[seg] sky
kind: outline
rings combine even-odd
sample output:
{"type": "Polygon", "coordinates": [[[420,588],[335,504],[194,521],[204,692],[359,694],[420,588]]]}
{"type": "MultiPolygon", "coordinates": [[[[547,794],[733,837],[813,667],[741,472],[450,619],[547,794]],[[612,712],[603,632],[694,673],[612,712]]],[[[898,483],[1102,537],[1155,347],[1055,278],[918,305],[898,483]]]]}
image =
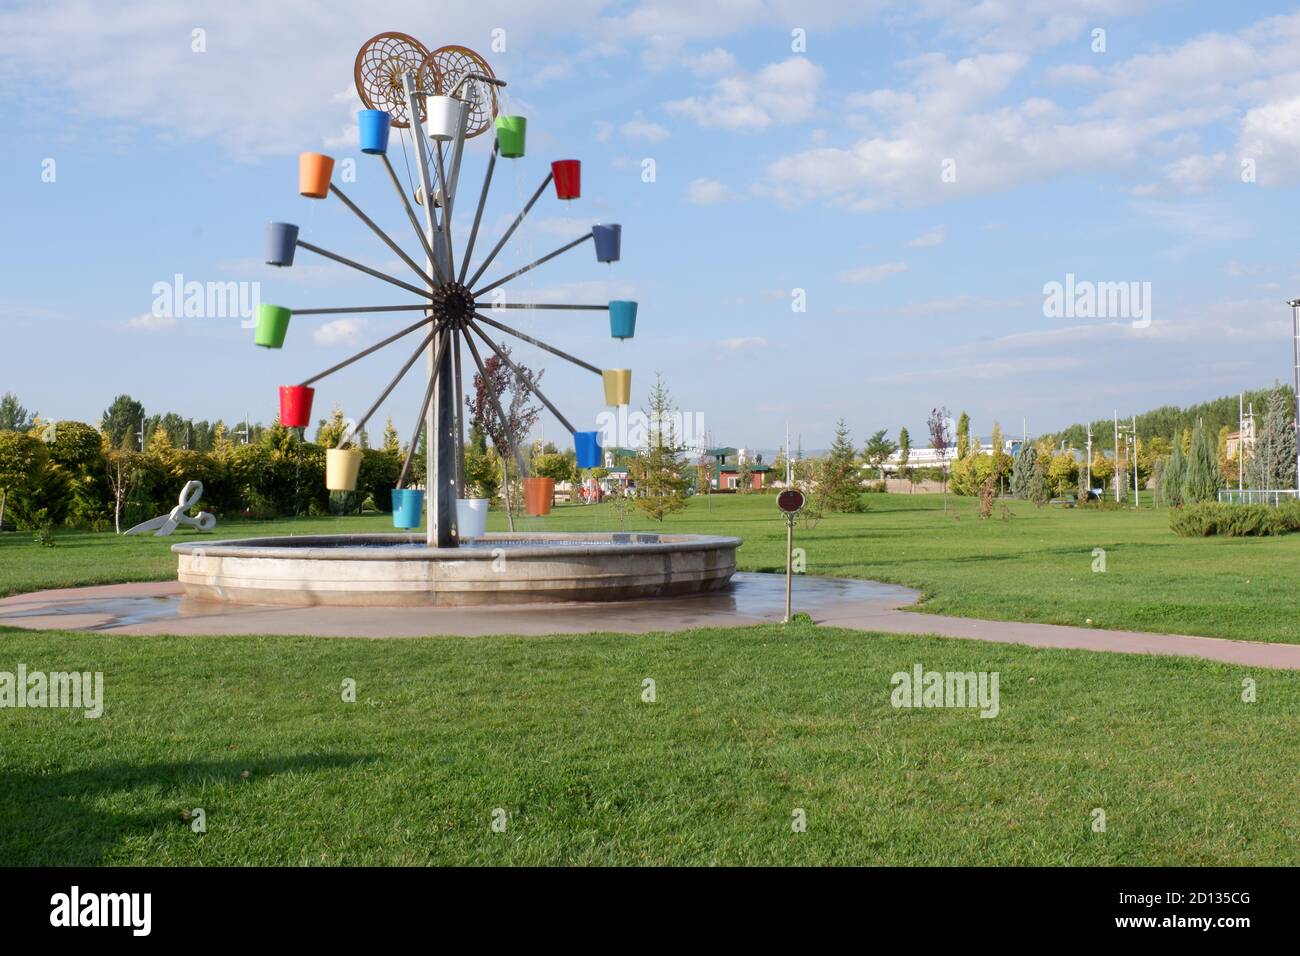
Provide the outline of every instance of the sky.
{"type": "MultiPolygon", "coordinates": [[[[257,349],[239,317],[156,316],[156,283],[260,282],[260,300],[294,308],[410,302],[407,293],[301,250],[291,270],[261,263],[266,221],[299,223],[304,239],[400,277],[405,266],[336,199],[314,201],[297,195],[297,154],[317,150],[354,163],[348,196],[415,254],[419,247],[381,163],[357,148],[354,57],[380,31],[408,32],[429,48],[458,43],[478,50],[504,81],[503,111],[528,117],[527,155],[497,164],[476,261],[516,215],[557,158],[583,161],[583,196],[566,203],[547,193],[485,276],[495,279],[607,221],[623,224],[623,260],[600,265],[587,243],[505,286],[514,302],[640,302],[636,338],[614,341],[602,312],[511,312],[509,322],[598,366],[633,368],[633,408],[642,407],[656,373],[716,444],[775,449],[789,427],[807,449],[827,446],[841,417],[859,445],[878,427],[922,436],[932,407],[969,411],[974,432],[1043,433],[1077,422],[1197,401],[1292,379],[1290,298],[1300,295],[1295,212],[1300,170],[1300,10],[1292,4],[1136,0],[720,0],[425,3],[0,0],[0,386],[46,417],[95,421],[117,393],[131,393],[152,413],[271,422],[279,385],[298,381],[412,321],[408,316],[295,317],[284,350],[257,349]],[[1126,304],[1112,286],[1089,306],[1080,288],[1123,282],[1126,304]],[[1053,282],[1079,307],[1051,309],[1053,282]]],[[[597,378],[519,342],[515,357],[544,372],[543,390],[579,428],[594,428],[604,403],[597,378]]],[[[317,417],[337,404],[354,416],[374,399],[417,343],[403,341],[320,383],[317,417]]],[[[486,165],[489,135],[469,141],[454,232],[465,236],[486,165]]],[[[412,374],[379,412],[408,434],[424,389],[412,374]]],[[[395,133],[391,156],[403,177],[412,144],[395,133]]],[[[560,423],[543,416],[546,438],[563,438],[560,423]]]]}

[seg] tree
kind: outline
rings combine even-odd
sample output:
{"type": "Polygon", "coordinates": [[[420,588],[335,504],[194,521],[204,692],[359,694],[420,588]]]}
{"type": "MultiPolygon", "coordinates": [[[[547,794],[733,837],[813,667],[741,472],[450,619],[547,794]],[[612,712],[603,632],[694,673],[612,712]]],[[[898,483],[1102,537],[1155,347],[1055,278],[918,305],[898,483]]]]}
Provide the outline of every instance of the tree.
{"type": "Polygon", "coordinates": [[[1190,453],[1187,460],[1186,472],[1183,479],[1183,499],[1187,504],[1216,500],[1218,492],[1223,486],[1223,481],[1215,450],[1214,439],[1202,425],[1197,425],[1193,432],[1190,453]]]}
{"type": "Polygon", "coordinates": [[[823,461],[818,483],[818,492],[825,510],[837,512],[859,512],[864,510],[861,495],[861,482],[854,448],[847,425],[841,418],[836,425],[835,436],[827,457],[823,461]]]}
{"type": "Polygon", "coordinates": [[[674,420],[675,406],[661,375],[656,375],[656,382],[649,396],[649,407],[644,411],[648,424],[647,446],[632,463],[631,474],[639,490],[634,506],[652,519],[662,522],[665,515],[685,509],[685,492],[689,482],[684,476],[685,465],[684,448],[677,435],[674,420]]]}
{"type": "Polygon", "coordinates": [[[1066,450],[1062,450],[1051,458],[1048,468],[1048,481],[1051,492],[1054,497],[1072,497],[1076,492],[1078,465],[1072,452],[1066,450]]]}
{"type": "Polygon", "coordinates": [[[1013,462],[1010,487],[1012,495],[1017,498],[1028,499],[1028,493],[1031,480],[1036,468],[1038,455],[1036,446],[1028,442],[1023,442],[1014,458],[1013,462]]]}
{"type": "Polygon", "coordinates": [[[947,451],[951,443],[951,437],[949,429],[950,415],[946,407],[941,406],[933,409],[927,423],[929,431],[931,448],[935,451],[940,463],[941,473],[941,480],[943,485],[945,512],[947,508],[947,451]]]}
{"type": "Polygon", "coordinates": [[[402,455],[400,438],[395,427],[391,415],[387,419],[382,440],[382,451],[400,459],[402,455]]]}
{"type": "Polygon", "coordinates": [[[105,457],[107,479],[112,495],[115,533],[122,534],[122,516],[123,510],[138,480],[140,453],[125,449],[110,449],[105,457]]]}
{"type": "Polygon", "coordinates": [[[1290,393],[1278,386],[1269,394],[1264,415],[1252,450],[1246,462],[1246,476],[1249,487],[1263,490],[1295,488],[1297,478],[1296,467],[1296,436],[1291,416],[1290,393]]]}
{"type": "Polygon", "coordinates": [[[3,527],[6,509],[13,499],[33,493],[38,489],[40,476],[49,459],[46,445],[33,435],[16,431],[0,431],[0,527],[3,527]]]}
{"type": "Polygon", "coordinates": [[[887,429],[881,429],[873,434],[868,440],[864,448],[863,457],[868,464],[877,469],[879,479],[883,481],[885,476],[883,466],[893,454],[899,450],[899,446],[887,438],[887,429]]]}
{"type": "Polygon", "coordinates": [[[958,419],[956,427],[956,458],[961,459],[966,457],[970,449],[970,418],[966,412],[962,411],[958,419]]]}
{"type": "Polygon", "coordinates": [[[896,473],[899,478],[910,479],[912,473],[909,464],[911,446],[910,437],[907,427],[900,428],[898,443],[899,460],[896,473]]]}
{"type": "Polygon", "coordinates": [[[335,403],[329,419],[320,419],[315,440],[315,444],[327,449],[336,447],[347,429],[347,422],[340,404],[335,403]]]}
{"type": "Polygon", "coordinates": [[[1184,504],[1183,488],[1186,471],[1186,460],[1180,442],[1175,439],[1172,443],[1172,449],[1169,457],[1162,470],[1159,490],[1162,504],[1167,507],[1176,507],[1184,504]]]}
{"type": "MultiPolygon", "coordinates": [[[[518,446],[532,430],[540,416],[541,406],[533,402],[529,385],[537,386],[544,372],[535,373],[526,366],[512,360],[514,368],[494,351],[483,363],[487,378],[480,372],[475,374],[471,393],[465,400],[470,413],[471,429],[476,428],[491,439],[501,461],[508,522],[512,531],[515,511],[512,501],[522,500],[520,494],[512,497],[509,464],[518,446]],[[506,420],[502,422],[491,397],[494,391],[506,420]]],[[[510,348],[503,342],[497,346],[507,359],[511,354],[510,348]]]]}
{"type": "Polygon", "coordinates": [[[5,393],[0,399],[0,430],[26,431],[30,429],[36,416],[28,413],[27,409],[21,405],[16,395],[12,393],[5,393]]]}
{"type": "Polygon", "coordinates": [[[144,406],[126,394],[117,396],[101,418],[100,429],[108,439],[110,448],[117,449],[128,448],[140,450],[137,433],[141,428],[144,417],[144,406]]]}
{"type": "Polygon", "coordinates": [[[1004,437],[999,423],[995,421],[993,427],[991,439],[992,449],[992,455],[994,463],[994,477],[1000,490],[1010,471],[1012,462],[1004,447],[1005,443],[1004,437]]]}
{"type": "Polygon", "coordinates": [[[532,471],[537,476],[550,478],[557,482],[573,481],[576,477],[576,470],[572,461],[562,453],[544,453],[537,456],[533,461],[532,471]]]}

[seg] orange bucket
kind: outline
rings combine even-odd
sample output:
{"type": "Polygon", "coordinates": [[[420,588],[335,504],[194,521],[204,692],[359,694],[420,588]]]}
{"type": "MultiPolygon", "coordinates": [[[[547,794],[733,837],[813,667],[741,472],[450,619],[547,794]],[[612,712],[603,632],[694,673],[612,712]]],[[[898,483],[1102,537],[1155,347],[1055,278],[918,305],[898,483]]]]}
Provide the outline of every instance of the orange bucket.
{"type": "Polygon", "coordinates": [[[299,190],[301,195],[311,198],[322,199],[328,195],[334,162],[332,157],[317,153],[305,152],[300,154],[299,165],[299,190]]]}
{"type": "Polygon", "coordinates": [[[555,482],[553,478],[532,476],[524,478],[525,510],[531,516],[544,516],[549,514],[552,509],[555,482]]]}

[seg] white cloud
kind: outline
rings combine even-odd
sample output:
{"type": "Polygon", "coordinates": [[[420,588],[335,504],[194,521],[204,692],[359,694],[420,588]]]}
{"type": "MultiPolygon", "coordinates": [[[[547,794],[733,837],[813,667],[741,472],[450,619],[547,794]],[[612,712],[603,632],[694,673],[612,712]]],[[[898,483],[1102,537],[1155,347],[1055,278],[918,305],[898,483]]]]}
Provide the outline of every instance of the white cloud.
{"type": "Polygon", "coordinates": [[[720,181],[702,177],[692,181],[688,188],[688,199],[691,203],[699,205],[709,205],[722,203],[740,198],[740,196],[720,181]]]}
{"type": "Polygon", "coordinates": [[[1300,178],[1300,95],[1266,104],[1249,110],[1242,121],[1238,146],[1240,157],[1254,161],[1258,183],[1267,186],[1291,184],[1300,178]]]}
{"type": "Polygon", "coordinates": [[[357,342],[361,333],[368,326],[368,321],[364,319],[356,319],[347,318],[330,321],[320,326],[313,331],[313,341],[320,346],[350,345],[357,342]]]}
{"type": "Polygon", "coordinates": [[[734,72],[717,80],[712,93],[705,97],[692,97],[667,103],[666,108],[671,112],[690,117],[703,127],[756,131],[772,126],[799,123],[811,118],[815,110],[817,93],[825,72],[804,56],[794,56],[784,61],[771,64],[754,73],[734,72]]]}
{"type": "Polygon", "coordinates": [[[943,244],[946,238],[946,228],[943,224],[925,232],[908,242],[909,247],[920,248],[937,246],[943,244]]]}
{"type": "Polygon", "coordinates": [[[637,119],[633,119],[622,124],[619,128],[620,133],[628,140],[655,143],[668,139],[671,135],[667,128],[657,123],[637,119]]]}
{"type": "Polygon", "coordinates": [[[748,337],[737,337],[720,340],[716,344],[719,348],[729,351],[751,351],[766,348],[769,344],[767,338],[762,336],[750,336],[748,337]]]}
{"type": "Polygon", "coordinates": [[[1213,179],[1221,175],[1225,169],[1227,158],[1225,153],[1219,152],[1212,155],[1189,155],[1178,160],[1166,169],[1166,175],[1171,184],[1182,191],[1194,193],[1203,192],[1213,179]]]}
{"type": "Polygon", "coordinates": [[[154,333],[170,330],[178,324],[176,317],[171,315],[156,315],[152,313],[143,313],[125,321],[123,327],[131,331],[154,333]]]}
{"type": "Polygon", "coordinates": [[[906,264],[901,262],[894,262],[862,267],[841,272],[838,277],[840,281],[853,284],[878,283],[891,276],[906,272],[908,268],[906,264]]]}

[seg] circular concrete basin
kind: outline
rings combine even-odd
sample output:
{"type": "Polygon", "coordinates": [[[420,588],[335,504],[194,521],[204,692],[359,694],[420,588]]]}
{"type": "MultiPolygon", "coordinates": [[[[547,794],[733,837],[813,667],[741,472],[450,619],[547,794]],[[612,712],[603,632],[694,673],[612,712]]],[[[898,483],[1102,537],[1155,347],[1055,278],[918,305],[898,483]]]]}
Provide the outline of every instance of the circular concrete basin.
{"type": "Polygon", "coordinates": [[[645,533],[491,533],[451,549],[427,548],[422,535],[380,534],[272,537],[173,545],[179,559],[178,578],[188,596],[247,604],[375,606],[458,606],[569,601],[619,601],[710,592],[725,587],[735,572],[735,551],[742,541],[734,537],[645,533]]]}

